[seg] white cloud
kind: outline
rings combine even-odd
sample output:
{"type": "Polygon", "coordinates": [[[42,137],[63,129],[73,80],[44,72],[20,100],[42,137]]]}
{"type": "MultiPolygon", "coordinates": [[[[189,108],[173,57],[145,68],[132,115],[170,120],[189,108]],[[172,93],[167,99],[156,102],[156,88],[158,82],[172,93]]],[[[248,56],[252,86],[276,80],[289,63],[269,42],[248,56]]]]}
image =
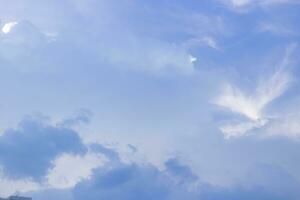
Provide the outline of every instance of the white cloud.
{"type": "Polygon", "coordinates": [[[92,170],[100,166],[105,163],[106,159],[98,154],[90,153],[83,156],[78,156],[74,155],[64,154],[54,161],[54,165],[55,167],[51,170],[47,176],[48,183],[50,187],[57,188],[66,188],[75,186],[81,180],[89,178],[92,173],[92,170]]]}
{"type": "Polygon", "coordinates": [[[252,121],[245,122],[233,124],[227,124],[223,126],[220,127],[220,129],[224,135],[225,138],[228,139],[234,137],[238,137],[242,136],[246,134],[250,131],[256,128],[260,128],[264,126],[270,120],[266,119],[262,119],[264,120],[252,121]]]}
{"type": "Polygon", "coordinates": [[[20,192],[26,192],[34,190],[38,190],[40,188],[39,184],[33,182],[29,180],[15,180],[7,179],[4,174],[0,171],[0,189],[1,187],[0,193],[0,197],[5,197],[11,195],[17,191],[20,192]]]}
{"type": "Polygon", "coordinates": [[[224,86],[222,94],[219,96],[215,102],[218,105],[227,108],[233,112],[239,113],[239,114],[243,115],[252,120],[257,120],[262,117],[261,116],[261,110],[256,103],[257,99],[255,99],[255,97],[245,95],[240,89],[233,86],[229,84],[228,84],[224,86]]]}
{"type": "Polygon", "coordinates": [[[191,63],[193,63],[197,61],[197,58],[191,55],[189,55],[189,59],[191,63]]]}
{"type": "Polygon", "coordinates": [[[266,107],[274,100],[282,95],[288,88],[292,80],[290,73],[285,70],[286,66],[289,65],[290,59],[290,55],[295,45],[292,45],[287,48],[286,54],[281,64],[275,72],[268,78],[264,77],[258,82],[255,90],[250,93],[246,93],[239,88],[230,84],[226,84],[223,88],[222,92],[217,98],[214,102],[217,105],[225,108],[231,111],[247,118],[248,122],[242,122],[235,124],[231,124],[223,126],[222,125],[220,129],[223,133],[226,138],[241,136],[245,134],[255,128],[260,128],[266,125],[273,117],[269,115],[264,112],[266,107]]]}
{"type": "Polygon", "coordinates": [[[9,22],[3,25],[5,26],[2,27],[2,31],[4,34],[8,34],[12,29],[12,28],[18,24],[18,22],[9,22]]]}
{"type": "Polygon", "coordinates": [[[218,0],[221,2],[229,7],[230,7],[237,10],[245,9],[258,6],[262,7],[274,5],[281,4],[299,4],[300,2],[296,0],[218,0]]]}

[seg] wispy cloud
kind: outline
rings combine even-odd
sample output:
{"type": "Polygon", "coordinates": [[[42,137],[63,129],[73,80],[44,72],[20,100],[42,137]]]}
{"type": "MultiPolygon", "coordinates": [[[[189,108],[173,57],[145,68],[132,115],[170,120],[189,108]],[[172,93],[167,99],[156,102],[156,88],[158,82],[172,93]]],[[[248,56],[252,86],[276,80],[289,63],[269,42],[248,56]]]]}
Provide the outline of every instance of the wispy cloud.
{"type": "Polygon", "coordinates": [[[239,11],[259,6],[259,7],[263,7],[275,5],[282,4],[298,4],[300,3],[299,1],[291,0],[218,0],[227,6],[235,10],[239,11]]]}
{"type": "Polygon", "coordinates": [[[282,62],[276,70],[272,75],[268,77],[264,77],[256,83],[256,88],[252,92],[248,93],[244,91],[240,88],[229,83],[224,86],[223,87],[222,93],[218,96],[214,102],[217,105],[225,108],[231,111],[231,112],[239,114],[247,119],[246,122],[242,122],[233,124],[228,124],[220,128],[226,138],[241,136],[255,128],[260,128],[267,124],[272,117],[265,112],[265,108],[274,100],[281,96],[288,88],[292,80],[292,76],[286,69],[290,62],[290,55],[295,46],[291,44],[287,49],[285,56],[282,61],[282,62]]]}
{"type": "Polygon", "coordinates": [[[196,46],[206,46],[216,50],[220,50],[220,48],[217,42],[214,37],[210,36],[202,36],[204,37],[197,38],[193,38],[184,43],[184,45],[186,48],[190,48],[196,46]]]}
{"type": "Polygon", "coordinates": [[[262,22],[258,25],[257,30],[259,32],[263,32],[268,33],[279,36],[290,36],[297,35],[297,33],[293,30],[290,28],[283,25],[265,21],[266,22],[262,22]]]}

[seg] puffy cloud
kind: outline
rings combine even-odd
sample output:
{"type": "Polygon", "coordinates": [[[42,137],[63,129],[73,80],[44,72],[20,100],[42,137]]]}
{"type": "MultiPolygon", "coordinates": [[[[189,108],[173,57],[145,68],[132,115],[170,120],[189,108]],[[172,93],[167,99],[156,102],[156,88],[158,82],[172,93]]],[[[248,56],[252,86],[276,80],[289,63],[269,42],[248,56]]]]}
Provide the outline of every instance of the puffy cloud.
{"type": "Polygon", "coordinates": [[[77,154],[82,154],[87,150],[76,132],[70,129],[49,124],[40,119],[26,118],[21,122],[17,128],[6,130],[0,137],[0,163],[3,168],[4,174],[9,177],[14,179],[29,178],[36,180],[41,180],[53,166],[52,162],[60,155],[64,153],[77,154]]]}
{"type": "MultiPolygon", "coordinates": [[[[285,42],[289,38],[280,38],[285,41],[272,41],[273,37],[266,38],[264,34],[253,34],[251,27],[257,19],[262,17],[259,12],[254,15],[238,16],[209,1],[177,1],[173,4],[168,1],[138,1],[94,0],[80,1],[56,0],[52,1],[12,0],[3,2],[4,6],[0,8],[0,18],[6,22],[19,22],[6,34],[1,34],[1,101],[2,125],[9,126],[6,122],[34,109],[57,114],[63,114],[75,108],[89,106],[97,118],[81,136],[87,141],[103,141],[110,143],[131,143],[138,146],[145,155],[145,159],[160,164],[169,151],[183,152],[187,159],[192,159],[194,172],[188,167],[173,159],[166,162],[163,169],[150,165],[120,163],[123,156],[103,146],[91,147],[89,152],[83,155],[63,150],[55,155],[47,157],[51,160],[51,166],[47,168],[47,174],[42,175],[49,186],[61,188],[77,186],[77,195],[82,196],[81,191],[91,194],[92,198],[107,196],[112,198],[131,197],[133,191],[141,191],[140,197],[151,198],[150,192],[159,199],[279,199],[262,189],[243,189],[227,186],[232,179],[240,178],[245,167],[260,160],[285,164],[290,168],[296,167],[297,148],[293,151],[271,143],[262,149],[253,138],[245,138],[233,141],[223,141],[222,136],[217,134],[216,123],[212,122],[212,107],[206,102],[215,94],[215,89],[228,73],[228,66],[242,66],[235,69],[248,73],[247,63],[252,64],[260,56],[264,56],[263,49],[272,48],[280,42],[285,42]],[[148,73],[159,74],[178,72],[182,74],[194,73],[198,64],[202,66],[196,76],[170,78],[149,76],[148,73]],[[101,163],[97,154],[104,154],[112,161],[104,167],[98,168],[101,163]],[[192,38],[200,38],[192,48],[181,45],[192,38]],[[201,182],[201,179],[226,185],[228,189],[201,182]],[[228,37],[228,31],[232,25],[234,30],[242,29],[243,34],[234,33],[228,37]],[[112,184],[96,184],[101,182],[103,177],[114,180],[112,184]],[[22,73],[18,69],[25,68],[33,71],[22,73]],[[34,71],[31,66],[39,66],[41,70],[34,71]],[[125,181],[119,178],[118,173],[125,176],[125,181]],[[247,143],[241,142],[250,139],[254,141],[247,143]],[[21,19],[28,19],[27,23],[23,23],[21,19]],[[213,50],[221,47],[223,51],[213,50]],[[13,63],[16,68],[8,67],[13,63]],[[197,56],[199,61],[193,62],[197,56]],[[162,187],[157,189],[156,184],[162,187]]],[[[281,91],[275,80],[275,89],[270,92],[264,86],[269,80],[262,80],[253,91],[247,91],[239,84],[230,84],[228,91],[224,90],[224,95],[230,96],[231,100],[246,108],[239,108],[229,103],[224,104],[228,110],[240,116],[220,128],[223,132],[244,134],[256,129],[267,128],[275,122],[267,110],[280,95],[281,91]]],[[[89,121],[89,114],[83,113],[50,127],[69,130],[81,122],[85,123],[89,121]]],[[[71,187],[62,191],[52,190],[39,199],[71,199],[71,187]]],[[[254,5],[248,1],[235,1],[239,9],[254,5]]],[[[22,182],[17,184],[17,190],[23,186],[23,191],[32,186],[22,182]]],[[[297,133],[296,119],[293,126],[287,124],[280,129],[293,128],[297,133]]],[[[260,70],[260,65],[251,65],[251,71],[260,70]]],[[[278,74],[274,80],[282,78],[285,71],[278,74]]],[[[287,12],[290,18],[295,15],[287,12]]]]}
{"type": "Polygon", "coordinates": [[[11,195],[17,192],[21,192],[24,193],[30,191],[36,191],[40,189],[40,185],[29,180],[12,180],[8,178],[7,178],[5,174],[1,173],[0,176],[1,181],[0,182],[0,188],[1,188],[0,192],[0,196],[2,197],[6,197],[11,195]]]}
{"type": "Polygon", "coordinates": [[[205,200],[214,199],[218,200],[240,199],[256,199],[260,200],[273,199],[297,199],[298,195],[299,183],[292,178],[281,169],[271,166],[263,165],[264,167],[258,166],[258,171],[263,172],[260,174],[255,174],[250,177],[251,181],[247,186],[240,185],[227,188],[212,185],[201,181],[198,177],[193,174],[192,170],[188,166],[180,164],[175,158],[167,161],[165,170],[160,170],[150,164],[142,165],[133,163],[131,164],[122,164],[112,167],[100,168],[94,171],[93,177],[80,183],[74,188],[72,192],[74,200],[85,198],[91,200],[97,199],[128,200],[142,199],[149,200],[178,200],[184,198],[188,200],[194,200],[201,199],[205,200]],[[268,180],[270,175],[283,180],[275,183],[268,180]],[[289,185],[280,190],[280,188],[286,184],[289,185]],[[271,170],[267,172],[264,170],[271,170]]]}
{"type": "MultiPolygon", "coordinates": [[[[125,163],[120,160],[116,162],[109,162],[94,169],[88,179],[82,179],[73,187],[62,189],[52,188],[44,189],[34,192],[26,193],[38,200],[47,199],[54,199],[61,200],[66,199],[70,200],[85,199],[92,200],[96,199],[129,200],[141,199],[150,200],[178,200],[184,198],[188,200],[196,200],[200,199],[207,200],[214,199],[218,200],[243,199],[253,199],[264,200],[268,199],[289,200],[295,200],[300,196],[299,189],[300,185],[298,181],[281,167],[275,165],[265,164],[258,164],[251,168],[246,175],[245,180],[236,184],[226,187],[217,186],[204,181],[197,175],[193,171],[189,165],[184,164],[177,158],[171,158],[166,161],[162,170],[149,163],[139,163],[133,162],[125,163]]],[[[99,151],[109,152],[106,156],[114,160],[115,155],[111,155],[113,151],[117,156],[119,154],[113,150],[102,147],[99,151]]]]}
{"type": "Polygon", "coordinates": [[[92,152],[99,153],[100,153],[106,156],[110,161],[115,162],[119,162],[120,160],[119,154],[117,152],[110,148],[104,146],[100,144],[97,144],[93,143],[95,144],[90,144],[90,148],[92,152]]]}
{"type": "Polygon", "coordinates": [[[193,172],[190,167],[186,166],[179,162],[179,160],[175,158],[171,158],[165,162],[166,171],[172,176],[170,177],[174,177],[175,181],[177,181],[178,184],[191,183],[192,183],[198,180],[198,176],[195,174],[193,172]]]}
{"type": "Polygon", "coordinates": [[[138,199],[166,199],[168,192],[168,188],[165,184],[164,176],[159,173],[156,168],[149,166],[139,166],[132,164],[134,165],[121,165],[116,168],[112,169],[107,169],[95,171],[93,178],[78,184],[74,190],[74,199],[83,199],[83,198],[91,200],[98,199],[110,199],[114,200],[121,199],[129,199],[133,200],[138,199]]]}
{"type": "Polygon", "coordinates": [[[78,155],[64,154],[60,156],[55,160],[53,162],[53,167],[46,176],[47,182],[48,187],[57,189],[70,188],[74,186],[82,180],[90,178],[93,169],[97,168],[105,163],[106,159],[102,155],[89,152],[83,155],[78,155]]]}

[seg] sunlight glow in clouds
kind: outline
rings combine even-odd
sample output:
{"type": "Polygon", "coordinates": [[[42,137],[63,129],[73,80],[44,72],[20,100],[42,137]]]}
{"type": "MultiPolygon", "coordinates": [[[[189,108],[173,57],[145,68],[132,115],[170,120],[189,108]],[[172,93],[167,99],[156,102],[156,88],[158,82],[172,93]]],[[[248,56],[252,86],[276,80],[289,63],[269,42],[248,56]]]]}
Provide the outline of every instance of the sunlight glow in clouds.
{"type": "Polygon", "coordinates": [[[4,34],[8,34],[12,29],[12,28],[18,24],[18,22],[9,22],[3,25],[5,26],[2,27],[2,31],[4,34]]]}

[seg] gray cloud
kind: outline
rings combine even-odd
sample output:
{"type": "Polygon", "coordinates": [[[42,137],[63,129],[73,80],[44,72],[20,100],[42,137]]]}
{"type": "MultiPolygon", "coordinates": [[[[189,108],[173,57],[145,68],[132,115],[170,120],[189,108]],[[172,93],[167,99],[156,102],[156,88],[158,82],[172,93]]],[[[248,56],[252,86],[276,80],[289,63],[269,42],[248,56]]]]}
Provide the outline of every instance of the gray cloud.
{"type": "Polygon", "coordinates": [[[81,140],[76,132],[70,129],[51,125],[43,121],[42,119],[26,118],[20,123],[16,129],[10,129],[5,131],[0,137],[0,163],[4,169],[4,174],[11,178],[31,178],[35,180],[41,180],[47,172],[52,166],[52,161],[58,156],[63,153],[80,154],[84,153],[86,149],[81,140]]]}
{"type": "MultiPolygon", "coordinates": [[[[93,200],[100,199],[123,200],[136,200],[140,199],[147,200],[177,200],[181,199],[194,200],[238,200],[242,199],[270,200],[297,199],[300,195],[296,193],[300,185],[294,182],[288,181],[289,189],[277,192],[278,187],[273,187],[275,184],[283,186],[288,182],[284,181],[266,185],[256,182],[250,187],[237,186],[226,188],[215,186],[201,181],[198,177],[194,175],[188,166],[180,164],[177,160],[172,159],[166,162],[166,169],[162,171],[151,165],[127,164],[121,164],[112,168],[109,167],[95,170],[92,178],[78,184],[72,191],[74,200],[85,199],[93,200]],[[178,182],[178,176],[182,181],[178,182]]],[[[289,179],[286,174],[278,174],[271,166],[266,169],[272,170],[266,174],[275,176],[284,179],[289,179]]],[[[260,180],[258,177],[265,179],[256,174],[256,181],[260,180]]]]}

